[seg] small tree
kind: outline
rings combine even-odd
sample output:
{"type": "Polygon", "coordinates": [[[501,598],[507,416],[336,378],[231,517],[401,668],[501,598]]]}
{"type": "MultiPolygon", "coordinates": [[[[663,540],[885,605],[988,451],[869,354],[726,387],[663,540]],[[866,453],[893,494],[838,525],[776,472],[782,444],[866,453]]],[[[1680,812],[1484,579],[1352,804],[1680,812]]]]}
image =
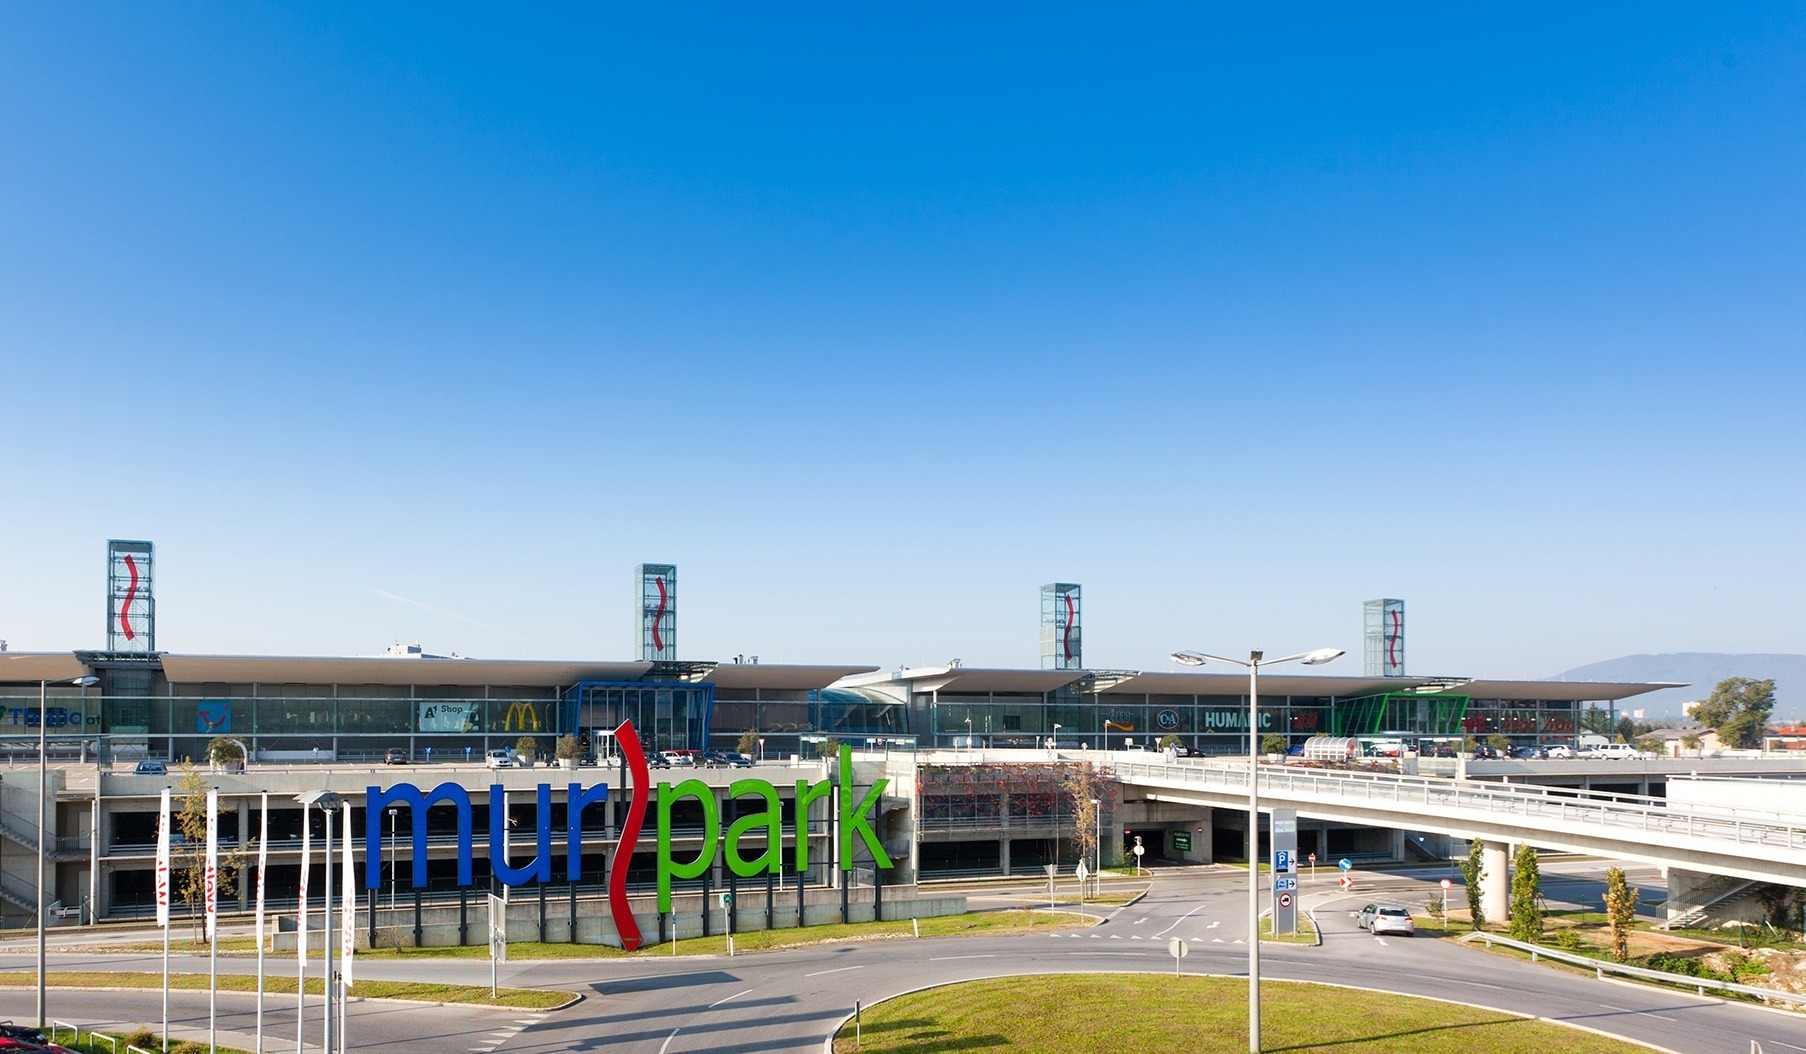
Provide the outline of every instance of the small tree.
{"type": "Polygon", "coordinates": [[[1457,865],[1463,877],[1471,925],[1474,930],[1484,929],[1485,919],[1482,903],[1481,883],[1484,871],[1483,844],[1479,839],[1472,839],[1467,856],[1457,865]]]}
{"type": "Polygon", "coordinates": [[[1641,752],[1652,755],[1661,756],[1666,754],[1666,742],[1660,735],[1649,733],[1638,738],[1635,742],[1636,748],[1641,752]]]}
{"type": "Polygon", "coordinates": [[[1508,752],[1510,747],[1510,739],[1504,734],[1495,733],[1487,737],[1487,745],[1502,754],[1508,752]]]}
{"type": "MultiPolygon", "coordinates": [[[[180,765],[182,775],[176,786],[179,809],[172,817],[172,867],[175,896],[187,907],[196,927],[196,940],[204,939],[205,881],[208,783],[190,762],[180,765]]],[[[251,841],[241,834],[238,846],[231,851],[220,853],[217,876],[217,896],[221,901],[236,897],[240,873],[247,864],[251,841]]]]}
{"type": "Polygon", "coordinates": [[[1159,748],[1163,751],[1169,748],[1177,746],[1182,743],[1181,737],[1175,733],[1169,733],[1161,738],[1158,744],[1159,748]]]}
{"type": "Polygon", "coordinates": [[[1634,921],[1635,909],[1640,894],[1639,890],[1629,886],[1624,871],[1615,866],[1608,869],[1605,897],[1605,907],[1610,931],[1613,956],[1621,963],[1628,958],[1628,934],[1634,921]]]}
{"type": "MultiPolygon", "coordinates": [[[[1098,834],[1100,804],[1112,801],[1117,785],[1113,780],[1107,779],[1097,767],[1088,762],[1060,765],[1057,781],[1068,802],[1074,825],[1073,838],[1081,860],[1088,860],[1099,851],[1098,834]]],[[[1099,868],[1111,864],[1116,853],[1107,858],[1100,854],[1095,857],[1099,868]]]]}
{"type": "Polygon", "coordinates": [[[1290,747],[1285,737],[1274,733],[1270,733],[1262,737],[1260,744],[1261,752],[1267,754],[1284,754],[1290,747]]]}
{"type": "Polygon", "coordinates": [[[245,749],[239,740],[229,736],[215,736],[209,741],[206,749],[208,758],[214,765],[226,765],[235,761],[248,761],[245,749]]]}
{"type": "Polygon", "coordinates": [[[1688,751],[1698,751],[1701,745],[1702,741],[1699,735],[1690,732],[1683,735],[1680,740],[1681,746],[1688,751]]]}
{"type": "Polygon", "coordinates": [[[579,745],[576,735],[566,734],[557,739],[554,752],[556,757],[562,760],[573,760],[578,757],[579,745]]]}
{"type": "Polygon", "coordinates": [[[742,732],[736,746],[737,752],[751,756],[756,751],[759,735],[757,729],[749,729],[742,732]]]}
{"type": "Polygon", "coordinates": [[[1540,896],[1540,878],[1537,852],[1532,846],[1525,844],[1520,847],[1515,860],[1511,886],[1510,932],[1514,939],[1528,943],[1540,943],[1544,933],[1544,911],[1540,896]]]}
{"type": "Polygon", "coordinates": [[[818,745],[818,757],[831,759],[838,758],[841,744],[836,737],[825,737],[818,745]]]}
{"type": "Polygon", "coordinates": [[[1695,704],[1691,715],[1703,725],[1716,729],[1720,740],[1726,747],[1744,749],[1760,746],[1766,729],[1766,723],[1775,706],[1775,683],[1773,679],[1761,680],[1733,677],[1719,682],[1707,699],[1695,704]]]}
{"type": "Polygon", "coordinates": [[[530,736],[521,736],[517,741],[514,747],[516,755],[531,760],[537,756],[538,748],[537,738],[530,736]]]}

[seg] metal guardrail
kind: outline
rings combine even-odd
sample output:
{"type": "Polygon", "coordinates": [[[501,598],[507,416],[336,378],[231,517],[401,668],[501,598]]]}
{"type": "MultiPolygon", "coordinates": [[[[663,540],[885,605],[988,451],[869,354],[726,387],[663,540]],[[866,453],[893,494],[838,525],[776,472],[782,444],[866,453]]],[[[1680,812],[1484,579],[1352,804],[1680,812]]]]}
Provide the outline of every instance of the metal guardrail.
{"type": "MultiPolygon", "coordinates": [[[[1613,829],[1714,839],[1791,850],[1806,850],[1806,816],[1693,805],[1629,796],[1600,797],[1558,793],[1559,789],[1455,780],[1445,778],[1261,766],[1260,784],[1263,791],[1310,795],[1347,802],[1384,802],[1407,806],[1474,809],[1523,819],[1594,824],[1613,829]]],[[[1129,763],[1114,764],[1115,776],[1178,784],[1191,783],[1246,791],[1248,775],[1243,767],[1129,763]]]]}
{"type": "Polygon", "coordinates": [[[1597,979],[1608,972],[1676,986],[1693,988],[1702,996],[1708,989],[1750,996],[1766,1002],[1775,1001],[1806,1004],[1806,995],[1686,975],[1672,973],[1606,961],[1499,936],[1481,931],[1469,934],[1459,939],[1463,942],[1483,941],[1489,948],[1496,944],[1530,953],[1533,961],[1545,958],[1594,970],[1597,979]]]}

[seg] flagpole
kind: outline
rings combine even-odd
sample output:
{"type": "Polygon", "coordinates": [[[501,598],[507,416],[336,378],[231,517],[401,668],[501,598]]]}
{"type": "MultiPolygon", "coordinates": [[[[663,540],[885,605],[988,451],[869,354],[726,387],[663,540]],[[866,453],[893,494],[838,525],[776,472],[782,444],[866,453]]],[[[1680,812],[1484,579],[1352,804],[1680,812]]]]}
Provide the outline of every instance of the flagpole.
{"type": "Polygon", "coordinates": [[[217,788],[208,788],[207,836],[205,874],[206,904],[206,930],[210,951],[209,1054],[216,1054],[217,996],[217,929],[218,881],[217,788]]]}
{"type": "Polygon", "coordinates": [[[165,1049],[169,1048],[169,1015],[170,877],[170,830],[171,808],[170,788],[166,786],[161,792],[157,852],[154,877],[158,923],[163,932],[162,1034],[165,1049]]]}
{"type": "Polygon", "coordinates": [[[264,1015],[265,933],[265,878],[267,862],[268,830],[268,792],[261,795],[260,827],[255,911],[258,962],[257,991],[256,1040],[255,1054],[263,1054],[264,1015]]]}
{"type": "Polygon", "coordinates": [[[303,825],[298,909],[297,914],[297,959],[298,965],[296,1033],[297,1037],[297,1054],[304,1054],[304,1032],[305,988],[307,960],[308,908],[308,877],[311,864],[311,817],[308,807],[303,806],[302,813],[303,825]]]}

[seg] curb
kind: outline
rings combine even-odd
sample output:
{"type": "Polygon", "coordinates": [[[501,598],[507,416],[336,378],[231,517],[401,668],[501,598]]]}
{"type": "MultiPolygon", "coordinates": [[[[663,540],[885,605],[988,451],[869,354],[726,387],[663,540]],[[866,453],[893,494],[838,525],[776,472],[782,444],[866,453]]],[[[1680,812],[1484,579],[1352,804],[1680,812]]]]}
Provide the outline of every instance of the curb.
{"type": "MultiPolygon", "coordinates": [[[[475,1002],[450,1002],[412,999],[401,997],[377,997],[350,995],[351,1001],[393,1003],[408,1005],[453,1008],[468,1008],[544,1014],[560,1011],[583,1001],[585,997],[582,993],[570,993],[572,997],[564,1003],[545,1008],[508,1006],[500,1004],[475,1002]]],[[[82,986],[50,985],[49,989],[74,992],[157,992],[161,989],[145,986],[128,987],[118,986],[82,986]]],[[[220,995],[255,997],[258,992],[222,988],[220,995]]],[[[0,991],[35,991],[35,985],[0,985],[0,991]]],[[[264,996],[291,996],[297,993],[265,991],[264,996]]],[[[205,992],[209,990],[196,988],[184,989],[172,988],[171,992],[205,992]]],[[[308,998],[325,998],[310,992],[308,998]]]]}

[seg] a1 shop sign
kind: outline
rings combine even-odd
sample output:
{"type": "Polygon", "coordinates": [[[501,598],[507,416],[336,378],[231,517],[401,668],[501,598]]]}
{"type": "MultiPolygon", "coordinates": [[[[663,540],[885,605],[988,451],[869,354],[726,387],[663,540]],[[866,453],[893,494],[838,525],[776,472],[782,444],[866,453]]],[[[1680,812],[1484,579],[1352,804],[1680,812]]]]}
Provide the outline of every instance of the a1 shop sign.
{"type": "MultiPolygon", "coordinates": [[[[723,834],[712,788],[699,780],[657,784],[656,834],[659,912],[670,912],[672,881],[698,878],[712,866],[719,851],[735,875],[781,874],[783,860],[781,799],[769,781],[748,778],[731,783],[729,797],[761,799],[764,809],[739,816],[723,834]],[[702,846],[694,860],[673,859],[671,823],[674,804],[688,796],[697,800],[703,815],[702,846]],[[741,841],[756,832],[762,845],[754,856],[742,850],[741,841]]],[[[472,809],[468,791],[456,782],[444,782],[427,793],[410,784],[367,788],[365,845],[366,859],[379,859],[383,842],[381,819],[386,809],[407,804],[413,818],[413,886],[422,889],[427,883],[427,809],[442,803],[457,809],[459,884],[472,885],[473,832],[472,809]]],[[[500,808],[491,808],[487,857],[496,879],[509,886],[552,882],[552,786],[537,786],[537,845],[534,859],[519,868],[508,863],[506,817],[500,808]]],[[[850,747],[842,744],[839,769],[839,858],[842,871],[853,871],[853,837],[859,836],[879,868],[893,867],[868,820],[889,781],[881,778],[861,797],[854,796],[850,747]]],[[[644,753],[630,722],[624,722],[614,733],[631,780],[631,795],[616,854],[617,860],[631,859],[644,825],[652,789],[644,753]]],[[[568,784],[565,833],[568,881],[579,881],[582,867],[582,813],[587,806],[607,803],[609,788],[606,782],[586,787],[568,784]]],[[[612,867],[608,882],[611,913],[624,948],[632,951],[643,943],[626,895],[627,867],[612,867]]],[[[796,817],[806,819],[810,804],[834,796],[834,780],[796,782],[796,817]]],[[[799,874],[808,867],[809,841],[805,831],[796,833],[793,866],[799,874]]],[[[380,869],[366,868],[366,887],[373,890],[381,888],[380,869]]],[[[491,801],[502,801],[503,786],[491,786],[491,801]]]]}

